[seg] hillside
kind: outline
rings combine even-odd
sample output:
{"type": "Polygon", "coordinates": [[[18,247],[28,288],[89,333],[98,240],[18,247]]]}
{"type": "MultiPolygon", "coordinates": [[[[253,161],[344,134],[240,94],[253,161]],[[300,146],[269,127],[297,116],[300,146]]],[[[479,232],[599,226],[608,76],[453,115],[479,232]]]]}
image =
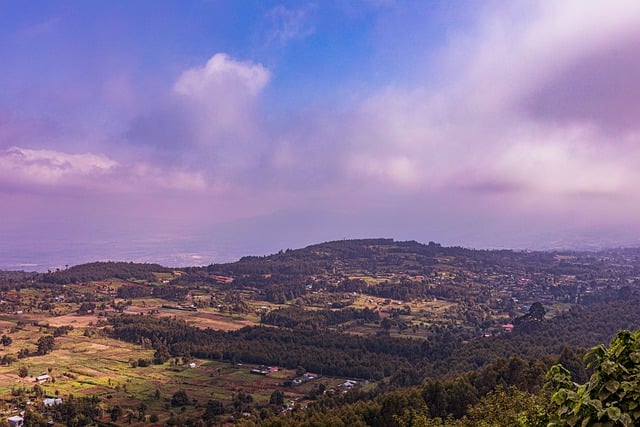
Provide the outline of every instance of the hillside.
{"type": "Polygon", "coordinates": [[[544,398],[545,372],[560,359],[578,379],[585,379],[588,371],[581,358],[587,348],[610,340],[619,328],[640,329],[639,295],[640,251],[632,248],[597,252],[541,252],[477,250],[387,239],[367,239],[329,242],[261,257],[247,256],[233,263],[170,269],[159,265],[121,262],[91,263],[45,274],[9,273],[0,276],[3,354],[0,360],[0,396],[5,392],[5,414],[10,415],[13,407],[25,407],[26,398],[39,403],[44,396],[62,396],[67,407],[50,417],[63,424],[82,416],[85,421],[120,422],[128,409],[127,424],[145,425],[152,417],[166,424],[237,422],[241,419],[249,425],[279,425],[287,419],[295,425],[336,425],[332,416],[360,421],[364,425],[405,425],[405,411],[415,411],[430,420],[451,415],[457,419],[474,416],[473,408],[498,393],[528,401],[544,398]],[[43,370],[55,379],[55,383],[31,384],[43,370]],[[90,400],[66,402],[71,393],[90,400]],[[295,417],[282,418],[282,411],[295,417]],[[516,387],[508,392],[499,387],[516,387]]]}

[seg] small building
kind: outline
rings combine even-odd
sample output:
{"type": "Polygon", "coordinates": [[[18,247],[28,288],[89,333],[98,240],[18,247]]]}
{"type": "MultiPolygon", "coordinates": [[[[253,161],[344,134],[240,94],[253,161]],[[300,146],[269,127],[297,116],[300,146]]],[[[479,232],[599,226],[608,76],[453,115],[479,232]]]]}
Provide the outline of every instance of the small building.
{"type": "Polygon", "coordinates": [[[61,398],[45,398],[43,401],[43,405],[46,407],[51,407],[62,404],[63,402],[61,398]]]}
{"type": "Polygon", "coordinates": [[[52,378],[50,375],[47,374],[42,374],[38,376],[37,376],[35,381],[39,384],[51,382],[52,378]]]}
{"type": "Polygon", "coordinates": [[[357,385],[357,381],[351,380],[346,380],[344,383],[340,384],[340,386],[345,388],[349,388],[349,389],[357,385]]]}
{"type": "Polygon", "coordinates": [[[9,417],[7,421],[10,427],[23,427],[24,425],[24,421],[23,417],[19,416],[15,416],[9,417]]]}
{"type": "Polygon", "coordinates": [[[503,324],[502,327],[504,331],[509,333],[513,331],[514,327],[514,325],[512,324],[503,324]]]}
{"type": "Polygon", "coordinates": [[[193,369],[196,368],[196,363],[192,362],[190,363],[189,364],[189,368],[193,369]]]}

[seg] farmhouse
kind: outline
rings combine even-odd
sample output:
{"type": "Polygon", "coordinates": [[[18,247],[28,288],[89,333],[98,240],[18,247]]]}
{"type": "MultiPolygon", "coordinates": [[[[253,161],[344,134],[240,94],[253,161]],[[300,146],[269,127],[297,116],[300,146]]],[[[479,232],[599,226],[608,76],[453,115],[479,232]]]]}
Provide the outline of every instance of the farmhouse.
{"type": "Polygon", "coordinates": [[[35,381],[39,384],[43,383],[47,383],[51,381],[52,379],[52,377],[50,375],[46,374],[42,374],[38,376],[37,376],[35,381]]]}

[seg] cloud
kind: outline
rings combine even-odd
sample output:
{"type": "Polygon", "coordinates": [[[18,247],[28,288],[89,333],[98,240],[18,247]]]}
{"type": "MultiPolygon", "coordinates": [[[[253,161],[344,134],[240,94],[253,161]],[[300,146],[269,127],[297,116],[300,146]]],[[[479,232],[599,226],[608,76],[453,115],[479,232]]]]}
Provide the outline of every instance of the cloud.
{"type": "Polygon", "coordinates": [[[309,16],[315,8],[314,4],[309,4],[305,7],[296,9],[289,9],[283,5],[279,5],[268,11],[267,16],[271,22],[271,28],[268,30],[266,38],[268,44],[275,42],[281,45],[285,45],[291,41],[304,39],[315,32],[314,27],[309,24],[309,16]]]}
{"type": "Polygon", "coordinates": [[[19,187],[25,190],[42,188],[62,192],[69,189],[93,191],[122,192],[140,192],[160,190],[201,191],[207,186],[201,172],[157,169],[143,163],[130,165],[122,164],[104,155],[89,153],[75,154],[49,150],[38,150],[16,147],[12,147],[0,153],[0,185],[4,187],[19,187]]]}
{"type": "Polygon", "coordinates": [[[225,54],[217,53],[202,67],[193,68],[183,72],[174,85],[173,90],[181,99],[181,106],[189,116],[194,134],[197,143],[203,146],[221,144],[231,141],[235,143],[244,142],[252,138],[258,121],[256,106],[257,97],[267,84],[270,78],[270,72],[260,64],[237,61],[225,54]]]}
{"type": "MultiPolygon", "coordinates": [[[[39,191],[46,188],[52,191],[99,191],[120,193],[169,191],[216,195],[237,189],[243,179],[251,181],[251,173],[259,165],[265,140],[261,130],[260,95],[271,78],[270,72],[260,64],[236,60],[220,52],[212,56],[203,66],[186,69],[167,90],[166,96],[156,96],[159,101],[154,109],[148,111],[137,101],[128,80],[123,76],[105,82],[104,89],[109,98],[127,105],[128,113],[114,118],[125,120],[127,115],[133,116],[124,135],[116,139],[105,130],[100,139],[83,134],[76,126],[64,126],[63,122],[21,117],[0,110],[0,147],[10,147],[0,152],[0,186],[7,188],[39,191]],[[79,146],[87,147],[86,152],[77,153],[79,146]],[[100,150],[110,154],[95,154],[92,150],[100,150]]],[[[124,126],[121,122],[110,125],[117,129],[124,126]]]]}
{"type": "Polygon", "coordinates": [[[606,122],[606,106],[633,107],[632,98],[624,92],[633,89],[631,80],[638,72],[637,48],[640,37],[640,4],[634,1],[620,0],[612,3],[598,2],[583,2],[571,0],[564,2],[533,1],[488,10],[483,15],[477,30],[464,37],[449,52],[458,68],[464,70],[453,75],[461,89],[470,94],[469,105],[481,112],[515,112],[525,110],[534,120],[545,116],[552,120],[573,119],[584,120],[595,119],[599,125],[608,125],[596,117],[600,113],[606,122]]]}
{"type": "Polygon", "coordinates": [[[549,208],[559,198],[572,195],[627,194],[630,182],[640,179],[637,169],[638,151],[632,148],[637,138],[637,114],[639,103],[633,81],[638,74],[637,38],[640,6],[637,2],[620,1],[617,7],[598,2],[570,2],[537,2],[519,3],[510,7],[489,8],[479,15],[478,24],[467,33],[453,37],[439,58],[439,64],[447,74],[444,85],[435,90],[418,87],[406,89],[390,87],[371,96],[340,120],[344,124],[342,136],[348,148],[344,150],[344,173],[359,182],[373,181],[378,188],[425,190],[442,192],[474,189],[484,193],[512,194],[514,204],[533,196],[549,208]],[[619,129],[623,134],[614,138],[606,131],[619,129]]]}
{"type": "Polygon", "coordinates": [[[215,102],[220,95],[227,90],[229,86],[243,94],[251,96],[257,95],[269,81],[270,73],[263,66],[249,62],[236,61],[223,53],[217,53],[210,58],[204,67],[196,67],[183,72],[175,84],[173,89],[179,94],[205,102],[215,102]]]}
{"type": "Polygon", "coordinates": [[[37,184],[54,185],[88,177],[97,177],[108,174],[118,167],[118,163],[104,156],[87,153],[83,154],[71,154],[58,152],[51,150],[36,150],[13,147],[0,154],[0,168],[5,179],[10,178],[22,180],[37,184]]]}
{"type": "Polygon", "coordinates": [[[159,160],[162,164],[170,166],[180,165],[209,171],[210,179],[222,178],[232,180],[246,173],[247,169],[255,165],[261,154],[263,123],[261,107],[261,94],[271,79],[271,73],[261,64],[237,60],[224,53],[216,53],[202,66],[190,68],[181,73],[172,86],[170,91],[153,110],[141,112],[132,122],[124,138],[132,149],[159,160]]]}

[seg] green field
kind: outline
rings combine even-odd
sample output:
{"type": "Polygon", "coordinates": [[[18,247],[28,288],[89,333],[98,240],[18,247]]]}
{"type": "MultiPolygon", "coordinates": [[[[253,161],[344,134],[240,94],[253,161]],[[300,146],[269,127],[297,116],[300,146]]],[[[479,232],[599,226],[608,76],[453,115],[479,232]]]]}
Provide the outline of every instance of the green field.
{"type": "MultiPolygon", "coordinates": [[[[334,387],[341,383],[341,379],[322,377],[294,387],[283,387],[283,381],[297,377],[295,370],[283,370],[266,376],[251,374],[252,365],[234,365],[212,361],[172,359],[163,365],[150,364],[146,367],[133,366],[138,359],[152,360],[154,350],[98,335],[86,336],[84,330],[97,331],[96,327],[74,328],[68,335],[55,338],[56,348],[49,354],[31,356],[18,360],[9,366],[0,366],[0,409],[4,416],[15,415],[14,405],[8,403],[16,400],[16,390],[24,389],[24,399],[35,398],[35,389],[39,388],[46,397],[59,397],[65,400],[71,397],[94,395],[100,398],[105,414],[116,405],[131,409],[138,408],[144,402],[146,415],[158,414],[161,422],[170,416],[170,411],[179,409],[184,416],[200,415],[207,400],[216,399],[227,405],[232,403],[234,394],[240,392],[249,393],[256,404],[268,404],[271,393],[275,390],[283,391],[287,400],[299,401],[316,385],[322,383],[328,388],[334,387]],[[173,394],[179,390],[184,390],[193,402],[184,409],[171,407],[169,402],[173,394]],[[38,384],[35,378],[42,374],[49,374],[53,380],[38,384]],[[17,373],[24,366],[29,374],[22,379],[17,373]],[[190,368],[189,363],[195,363],[195,368],[190,368]]],[[[17,354],[18,350],[26,348],[35,354],[38,338],[51,332],[48,328],[36,325],[32,322],[16,331],[7,330],[1,331],[13,339],[13,343],[3,349],[2,354],[17,354]]]]}

